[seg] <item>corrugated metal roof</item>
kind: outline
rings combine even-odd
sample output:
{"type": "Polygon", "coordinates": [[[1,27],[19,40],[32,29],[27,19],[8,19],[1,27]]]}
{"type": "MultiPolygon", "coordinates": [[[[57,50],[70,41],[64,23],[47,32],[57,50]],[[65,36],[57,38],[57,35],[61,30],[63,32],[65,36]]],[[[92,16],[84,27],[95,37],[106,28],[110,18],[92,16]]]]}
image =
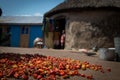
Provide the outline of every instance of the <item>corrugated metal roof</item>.
{"type": "Polygon", "coordinates": [[[0,24],[42,24],[43,18],[44,17],[38,16],[0,16],[0,24]]]}

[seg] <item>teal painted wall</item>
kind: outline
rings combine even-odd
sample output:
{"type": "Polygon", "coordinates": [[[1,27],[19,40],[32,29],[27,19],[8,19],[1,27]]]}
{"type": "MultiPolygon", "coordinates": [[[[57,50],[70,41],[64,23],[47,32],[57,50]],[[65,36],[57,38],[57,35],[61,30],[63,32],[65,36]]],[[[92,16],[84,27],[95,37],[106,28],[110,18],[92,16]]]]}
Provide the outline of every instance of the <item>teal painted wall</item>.
{"type": "Polygon", "coordinates": [[[29,43],[29,47],[33,47],[33,42],[36,37],[38,37],[43,38],[42,25],[32,25],[34,26],[30,26],[30,32],[29,43]]]}
{"type": "Polygon", "coordinates": [[[11,35],[11,41],[10,39],[11,43],[11,47],[19,47],[20,45],[20,26],[9,26],[12,28],[10,29],[11,35]]]}
{"type": "MultiPolygon", "coordinates": [[[[29,42],[28,46],[31,48],[32,46],[33,48],[33,42],[36,37],[38,37],[43,38],[42,25],[33,25],[29,26],[30,28],[29,42]]],[[[11,42],[11,47],[20,47],[20,26],[18,25],[14,26],[9,26],[11,27],[10,31],[11,33],[10,44],[11,42]]]]}

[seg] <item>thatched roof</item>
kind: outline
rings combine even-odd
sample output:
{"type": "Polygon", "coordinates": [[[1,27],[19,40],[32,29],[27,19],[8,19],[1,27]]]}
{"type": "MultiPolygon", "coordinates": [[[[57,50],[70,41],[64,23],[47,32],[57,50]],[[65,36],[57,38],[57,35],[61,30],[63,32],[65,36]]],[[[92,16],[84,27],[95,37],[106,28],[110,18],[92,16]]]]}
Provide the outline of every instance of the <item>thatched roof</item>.
{"type": "Polygon", "coordinates": [[[68,10],[69,9],[75,9],[78,8],[76,9],[80,8],[78,9],[89,8],[100,8],[105,7],[103,8],[107,7],[105,8],[109,7],[120,8],[120,0],[66,0],[62,3],[61,3],[51,10],[44,15],[47,16],[48,16],[59,12],[68,10]]]}

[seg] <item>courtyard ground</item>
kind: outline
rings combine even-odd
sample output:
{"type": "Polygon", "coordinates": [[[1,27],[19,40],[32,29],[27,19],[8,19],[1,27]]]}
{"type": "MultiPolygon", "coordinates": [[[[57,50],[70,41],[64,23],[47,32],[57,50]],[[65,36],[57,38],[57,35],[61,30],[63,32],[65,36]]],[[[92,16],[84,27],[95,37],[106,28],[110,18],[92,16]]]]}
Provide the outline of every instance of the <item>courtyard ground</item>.
{"type": "MultiPolygon", "coordinates": [[[[105,68],[111,68],[111,72],[107,72],[107,71],[104,73],[99,72],[99,71],[88,70],[82,71],[81,69],[81,73],[90,74],[92,74],[94,76],[94,80],[120,80],[120,62],[111,61],[107,61],[99,59],[98,55],[88,56],[83,53],[77,52],[79,51],[67,50],[59,50],[49,49],[45,49],[29,48],[23,48],[7,47],[0,47],[0,53],[4,52],[13,53],[27,54],[25,53],[30,54],[37,54],[35,53],[44,55],[49,56],[51,56],[65,58],[71,58],[77,60],[83,61],[87,61],[91,64],[95,64],[102,65],[104,69],[105,68]]],[[[85,78],[74,76],[75,77],[69,77],[71,78],[67,80],[88,80],[85,78]]]]}

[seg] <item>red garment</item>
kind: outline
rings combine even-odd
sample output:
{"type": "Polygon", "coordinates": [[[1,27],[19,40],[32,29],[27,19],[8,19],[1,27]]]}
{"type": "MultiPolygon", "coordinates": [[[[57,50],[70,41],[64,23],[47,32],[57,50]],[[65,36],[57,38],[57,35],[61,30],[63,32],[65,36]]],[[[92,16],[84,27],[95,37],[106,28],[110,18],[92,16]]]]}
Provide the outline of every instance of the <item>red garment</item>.
{"type": "Polygon", "coordinates": [[[65,35],[64,33],[61,37],[61,43],[64,43],[65,41],[65,35]]]}

